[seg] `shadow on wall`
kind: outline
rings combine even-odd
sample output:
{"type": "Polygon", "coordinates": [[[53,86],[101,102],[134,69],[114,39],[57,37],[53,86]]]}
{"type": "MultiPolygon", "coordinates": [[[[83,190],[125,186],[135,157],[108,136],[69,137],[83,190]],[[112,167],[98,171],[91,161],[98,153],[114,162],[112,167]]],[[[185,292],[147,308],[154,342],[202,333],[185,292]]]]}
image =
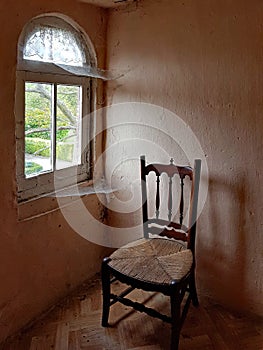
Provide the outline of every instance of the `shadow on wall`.
{"type": "Polygon", "coordinates": [[[198,274],[200,278],[200,286],[204,293],[212,296],[235,309],[246,303],[248,298],[246,294],[247,254],[247,247],[248,233],[245,228],[246,189],[247,187],[245,176],[239,175],[234,184],[230,182],[224,181],[218,176],[210,177],[209,184],[209,194],[207,200],[207,212],[203,214],[202,223],[199,228],[201,235],[199,235],[197,264],[199,265],[198,274]]]}

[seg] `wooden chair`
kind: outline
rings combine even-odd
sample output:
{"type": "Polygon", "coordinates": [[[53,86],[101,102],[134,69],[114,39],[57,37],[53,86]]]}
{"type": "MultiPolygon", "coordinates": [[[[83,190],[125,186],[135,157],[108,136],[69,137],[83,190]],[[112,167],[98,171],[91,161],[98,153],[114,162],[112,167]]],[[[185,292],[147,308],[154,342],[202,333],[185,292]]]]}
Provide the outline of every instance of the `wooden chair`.
{"type": "Polygon", "coordinates": [[[187,166],[174,166],[172,158],[169,165],[157,164],[150,164],[146,166],[145,157],[141,155],[141,174],[142,206],[144,238],[118,249],[109,257],[103,259],[102,266],[102,281],[103,303],[102,326],[107,327],[110,307],[118,301],[139,311],[160,319],[171,324],[171,350],[178,349],[180,333],[181,328],[191,301],[194,306],[198,306],[198,300],[195,282],[195,246],[197,207],[200,177],[201,160],[195,160],[194,169],[187,166]],[[164,315],[152,309],[131,300],[125,297],[136,288],[151,291],[160,292],[170,297],[171,316],[164,315]],[[168,220],[161,219],[160,214],[164,200],[161,195],[160,180],[168,176],[165,181],[168,187],[167,196],[168,220]],[[174,222],[173,207],[174,199],[173,194],[174,180],[179,180],[179,222],[174,222]],[[147,192],[151,192],[147,187],[148,175],[153,172],[156,177],[156,191],[154,200],[147,200],[147,192]],[[130,286],[119,295],[111,294],[111,283],[117,280],[130,286]],[[189,183],[191,187],[189,194],[189,204],[187,208],[189,212],[188,227],[183,224],[186,209],[185,182],[189,183]],[[155,202],[155,218],[148,218],[149,202],[155,202]]]}

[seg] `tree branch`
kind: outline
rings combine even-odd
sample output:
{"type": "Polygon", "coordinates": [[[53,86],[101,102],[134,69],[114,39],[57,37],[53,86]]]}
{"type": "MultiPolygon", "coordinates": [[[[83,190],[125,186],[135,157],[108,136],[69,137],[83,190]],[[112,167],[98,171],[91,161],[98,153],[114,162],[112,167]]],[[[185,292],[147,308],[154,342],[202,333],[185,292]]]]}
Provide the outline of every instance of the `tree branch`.
{"type": "MultiPolygon", "coordinates": [[[[72,125],[74,125],[76,124],[76,120],[74,116],[71,112],[61,100],[57,99],[57,105],[63,114],[65,114],[70,121],[72,125]]],[[[49,100],[50,100],[50,96],[45,90],[45,89],[38,84],[33,88],[26,88],[26,92],[31,92],[38,93],[43,97],[49,100]]]]}
{"type": "MultiPolygon", "coordinates": [[[[30,129],[26,131],[25,132],[25,136],[35,133],[42,132],[51,132],[51,129],[49,128],[37,128],[33,129],[30,129]]],[[[57,131],[62,130],[76,130],[76,127],[74,126],[61,126],[57,128],[57,131]]]]}

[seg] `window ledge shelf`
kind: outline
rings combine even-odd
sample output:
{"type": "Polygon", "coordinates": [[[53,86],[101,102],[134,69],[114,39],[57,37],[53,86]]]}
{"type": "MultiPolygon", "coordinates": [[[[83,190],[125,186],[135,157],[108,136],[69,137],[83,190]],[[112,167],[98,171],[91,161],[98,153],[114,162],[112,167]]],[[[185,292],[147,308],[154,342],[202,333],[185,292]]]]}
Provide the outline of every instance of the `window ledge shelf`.
{"type": "Polygon", "coordinates": [[[18,222],[25,221],[35,219],[44,215],[57,211],[62,207],[68,206],[74,203],[81,198],[83,201],[85,197],[93,195],[106,197],[107,202],[111,195],[116,191],[103,183],[97,183],[95,184],[91,181],[87,181],[77,185],[64,188],[58,191],[49,193],[26,201],[19,203],[17,207],[18,213],[18,222]]]}

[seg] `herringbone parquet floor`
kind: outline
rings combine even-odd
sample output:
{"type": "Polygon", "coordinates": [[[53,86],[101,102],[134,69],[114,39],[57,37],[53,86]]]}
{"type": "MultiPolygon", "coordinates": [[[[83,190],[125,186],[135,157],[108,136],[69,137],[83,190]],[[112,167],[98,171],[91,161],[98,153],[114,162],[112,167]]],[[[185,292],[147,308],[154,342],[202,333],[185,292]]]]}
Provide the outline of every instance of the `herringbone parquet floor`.
{"type": "MultiPolygon", "coordinates": [[[[0,347],[1,350],[77,350],[81,349],[90,350],[152,350],[169,349],[170,325],[143,314],[134,312],[130,309],[117,303],[111,308],[110,321],[112,328],[104,328],[100,327],[101,311],[101,288],[99,278],[82,286],[80,290],[59,304],[43,318],[35,322],[30,328],[0,347]]],[[[255,316],[244,316],[232,313],[202,296],[200,297],[201,305],[197,308],[191,306],[181,333],[180,344],[180,350],[241,350],[245,349],[256,350],[263,350],[263,320],[255,316]]],[[[158,294],[147,294],[141,291],[133,291],[133,297],[138,300],[147,300],[147,305],[151,306],[168,313],[169,309],[169,299],[158,294]]]]}

